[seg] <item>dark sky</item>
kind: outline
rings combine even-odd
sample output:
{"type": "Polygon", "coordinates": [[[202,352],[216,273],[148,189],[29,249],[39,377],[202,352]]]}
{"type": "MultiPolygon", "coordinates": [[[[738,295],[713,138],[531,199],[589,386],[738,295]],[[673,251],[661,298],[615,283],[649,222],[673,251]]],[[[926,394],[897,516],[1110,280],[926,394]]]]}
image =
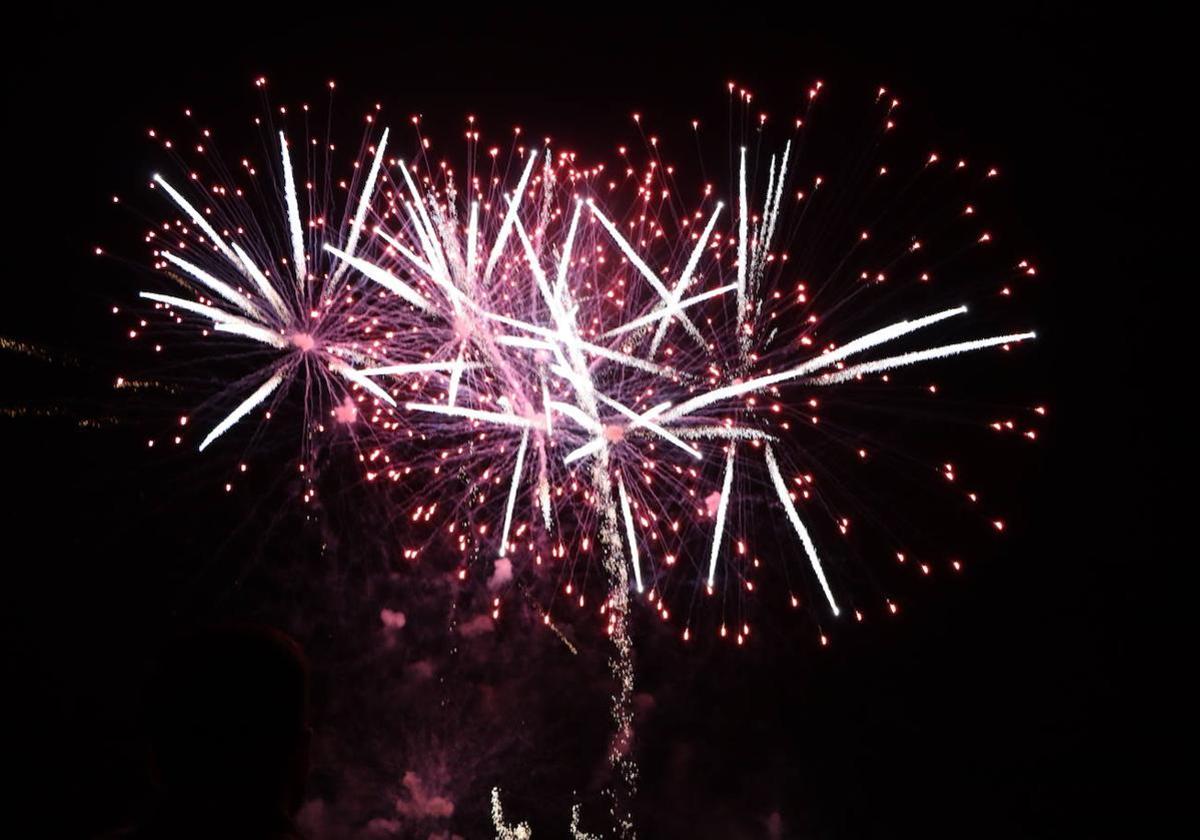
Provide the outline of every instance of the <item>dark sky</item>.
{"type": "MultiPolygon", "coordinates": [[[[1,419],[7,691],[16,708],[4,719],[30,749],[14,767],[39,795],[30,836],[86,835],[128,815],[142,796],[135,703],[145,663],[165,629],[189,618],[247,611],[254,594],[229,594],[246,576],[224,565],[241,537],[219,535],[205,522],[250,523],[258,512],[211,503],[211,494],[171,489],[169,507],[156,487],[179,483],[191,464],[145,462],[137,429],[83,434],[70,418],[113,411],[103,394],[122,350],[101,315],[107,302],[135,288],[118,264],[97,267],[88,250],[112,224],[106,197],[141,182],[144,127],[185,102],[210,113],[252,111],[249,81],[260,73],[298,97],[335,77],[347,100],[459,118],[466,110],[581,137],[610,137],[634,109],[679,120],[730,78],[746,81],[769,109],[785,111],[812,78],[889,86],[916,103],[931,136],[966,143],[1010,172],[1007,200],[1053,287],[1038,303],[1047,338],[1036,362],[1054,411],[1045,458],[1026,490],[1025,525],[996,560],[959,587],[940,590],[891,626],[854,634],[825,655],[809,649],[685,667],[691,690],[659,690],[656,702],[676,704],[645,737],[643,822],[670,836],[674,811],[702,809],[671,773],[672,743],[708,742],[690,773],[712,825],[745,825],[775,809],[784,813],[785,837],[1106,837],[1135,810],[1134,794],[1156,765],[1142,763],[1143,704],[1164,690],[1145,596],[1173,572],[1156,547],[1158,496],[1153,385],[1142,375],[1162,357],[1150,334],[1163,306],[1153,261],[1168,249],[1162,208],[1169,184],[1181,178],[1166,129],[1183,102],[1167,95],[1181,72],[1171,67],[1167,22],[1117,22],[1064,10],[829,15],[730,8],[641,16],[635,7],[551,8],[484,17],[449,7],[372,13],[350,4],[326,14],[159,10],[146,16],[44,12],[8,28],[3,185],[10,217],[0,334],[53,348],[75,361],[52,369],[4,357],[3,404],[61,408],[65,417],[1,419]]],[[[672,659],[651,654],[657,687],[672,659]]]]}

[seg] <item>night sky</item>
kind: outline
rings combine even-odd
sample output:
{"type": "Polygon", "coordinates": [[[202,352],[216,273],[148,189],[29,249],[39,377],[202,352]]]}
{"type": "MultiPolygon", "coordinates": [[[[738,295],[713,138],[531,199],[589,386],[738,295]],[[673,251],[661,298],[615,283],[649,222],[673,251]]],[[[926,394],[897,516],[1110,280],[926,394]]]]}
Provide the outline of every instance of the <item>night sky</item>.
{"type": "Polygon", "coordinates": [[[147,16],[45,12],[10,28],[5,57],[4,203],[9,211],[0,335],[49,349],[52,359],[0,354],[4,408],[28,407],[26,416],[0,416],[3,491],[6,723],[20,747],[6,762],[31,794],[14,813],[24,836],[90,836],[135,817],[147,796],[138,702],[147,665],[172,629],[234,615],[283,625],[306,645],[317,669],[318,748],[312,791],[384,818],[398,790],[375,790],[374,781],[442,763],[456,798],[455,832],[487,837],[486,790],[500,783],[512,817],[533,821],[536,837],[562,836],[573,790],[593,804],[605,728],[601,654],[570,658],[552,637],[513,625],[496,634],[490,654],[465,653],[446,673],[489,687],[481,706],[439,681],[424,704],[412,660],[393,664],[373,622],[395,579],[378,582],[384,562],[352,538],[321,552],[326,535],[288,517],[286,485],[263,477],[235,499],[221,496],[221,471],[191,456],[148,455],[143,441],[180,405],[133,411],[110,387],[130,353],[107,309],[128,300],[149,274],[129,218],[114,215],[109,196],[139,194],[150,166],[145,127],[174,119],[183,104],[231,124],[257,108],[251,80],[266,74],[278,99],[303,100],[337,78],[342,112],[354,116],[379,100],[393,117],[421,111],[450,138],[468,111],[497,128],[515,121],[605,152],[636,110],[681,127],[699,109],[722,117],[726,79],[747,83],[765,110],[787,115],[812,79],[859,91],[884,83],[907,103],[916,135],[996,161],[1005,173],[1006,231],[1037,255],[1043,287],[1027,311],[1042,337],[1022,362],[1034,397],[1052,407],[1040,447],[1006,488],[1013,525],[999,549],[960,580],[906,590],[903,614],[839,634],[830,649],[779,626],[736,655],[727,646],[647,644],[639,664],[641,796],[636,806],[643,837],[1107,837],[1136,810],[1134,793],[1159,765],[1143,761],[1147,700],[1166,718],[1157,620],[1144,616],[1148,591],[1170,587],[1176,560],[1157,550],[1158,439],[1148,370],[1163,354],[1149,337],[1169,278],[1151,267],[1168,249],[1161,201],[1182,173],[1166,141],[1170,49],[1144,26],[1104,22],[1058,9],[967,19],[956,14],[811,16],[742,7],[639,18],[637,8],[549,8],[483,17],[447,8],[370,13],[348,5],[316,16],[246,12],[223,16],[162,10],[147,16]],[[132,260],[95,260],[97,241],[132,260]],[[345,763],[368,753],[370,767],[352,775],[345,763]],[[453,739],[460,720],[475,740],[453,739]]]}

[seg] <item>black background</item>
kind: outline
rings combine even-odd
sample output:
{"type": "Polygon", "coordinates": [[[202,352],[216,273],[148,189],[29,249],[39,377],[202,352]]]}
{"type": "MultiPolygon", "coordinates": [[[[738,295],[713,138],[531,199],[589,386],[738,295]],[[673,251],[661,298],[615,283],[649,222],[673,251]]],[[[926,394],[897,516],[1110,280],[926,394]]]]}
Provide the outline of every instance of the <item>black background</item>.
{"type": "MultiPolygon", "coordinates": [[[[1173,556],[1159,552],[1153,373],[1167,362],[1154,340],[1166,288],[1187,279],[1155,268],[1168,249],[1166,197],[1187,166],[1174,152],[1178,99],[1168,21],[1129,22],[1071,10],[831,14],[732,7],[647,14],[636,8],[556,7],[480,15],[465,8],[365,10],[348,5],[316,13],[160,9],[146,14],[50,11],[7,29],[3,190],[7,212],[0,334],[64,350],[80,361],[47,383],[42,367],[5,357],[3,404],[59,405],[88,414],[121,351],[102,316],[120,269],[98,269],[89,251],[108,220],[107,196],[139,181],[144,128],[178,105],[249,112],[249,81],[261,73],[291,91],[318,90],[332,76],[352,102],[382,95],[401,112],[469,110],[563,126],[574,136],[610,136],[634,108],[680,120],[729,77],[747,81],[768,108],[796,101],[811,78],[887,85],[937,118],[938,137],[966,138],[1010,174],[1012,202],[1048,281],[1046,343],[1037,360],[1050,384],[1054,414],[1047,462],[1007,556],[880,632],[858,636],[790,679],[788,670],[730,666],[698,687],[693,707],[677,716],[681,730],[705,725],[728,761],[700,804],[656,785],[654,751],[646,761],[642,810],[692,809],[719,816],[757,801],[751,787],[769,777],[790,836],[849,837],[930,836],[1081,837],[1114,835],[1120,826],[1162,816],[1137,796],[1163,768],[1145,752],[1172,704],[1158,665],[1161,638],[1146,595],[1178,575],[1173,556]],[[739,784],[738,766],[756,768],[739,784]]],[[[133,697],[145,658],[177,606],[159,603],[212,548],[193,517],[155,507],[155,482],[181,481],[179,462],[154,472],[140,461],[139,434],[83,435],[69,419],[0,419],[4,506],[2,584],[7,632],[4,726],[23,748],[10,766],[39,795],[5,818],[29,822],[24,836],[88,834],[124,817],[136,795],[133,697]]]]}

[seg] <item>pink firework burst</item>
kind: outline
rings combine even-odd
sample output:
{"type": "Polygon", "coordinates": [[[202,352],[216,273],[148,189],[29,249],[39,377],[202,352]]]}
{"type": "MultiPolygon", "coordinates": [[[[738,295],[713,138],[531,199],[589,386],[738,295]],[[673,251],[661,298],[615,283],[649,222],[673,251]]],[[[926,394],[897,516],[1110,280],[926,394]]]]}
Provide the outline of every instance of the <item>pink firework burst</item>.
{"type": "MultiPolygon", "coordinates": [[[[822,86],[814,85],[803,113],[775,148],[765,139],[766,118],[749,113],[750,94],[729,88],[743,114],[744,143],[735,147],[728,186],[687,183],[642,128],[643,153],[618,148],[618,163],[593,163],[548,141],[526,142],[518,130],[509,148],[487,147],[470,119],[462,171],[430,156],[415,117],[413,156],[397,156],[385,128],[355,164],[350,183],[328,176],[331,146],[300,131],[306,149],[302,178],[287,129],[271,132],[270,187],[254,210],[230,173],[210,178],[192,171],[189,185],[154,176],[180,215],[150,232],[157,265],[190,290],[190,296],[145,291],[142,295],[177,323],[199,322],[214,341],[235,342],[264,358],[262,367],[238,385],[239,398],[209,429],[199,448],[205,449],[263,405],[282,400],[297,382],[306,396],[305,436],[366,424],[372,444],[357,453],[368,481],[394,486],[412,522],[406,556],[448,541],[465,569],[476,558],[484,560],[488,580],[514,568],[555,567],[556,589],[578,607],[589,606],[584,589],[592,557],[604,570],[605,592],[590,605],[621,635],[629,591],[641,595],[663,621],[690,607],[696,591],[754,591],[760,565],[757,546],[769,534],[796,559],[787,589],[789,601],[837,618],[848,600],[838,592],[847,574],[828,548],[828,534],[847,535],[852,518],[840,513],[817,477],[834,443],[861,462],[874,456],[845,426],[821,423],[826,396],[891,382],[893,370],[996,349],[1008,350],[1035,337],[1024,325],[975,328],[975,301],[947,300],[931,272],[950,272],[951,256],[989,245],[993,234],[979,227],[953,241],[927,222],[929,215],[906,216],[904,197],[945,173],[973,176],[979,169],[932,154],[912,165],[893,195],[891,227],[884,214],[845,237],[858,217],[822,228],[812,222],[855,196],[831,191],[825,177],[806,168],[799,153],[822,86]],[[324,159],[326,180],[344,188],[339,202],[313,176],[324,159]],[[678,609],[668,596],[674,579],[686,582],[678,609]]],[[[878,91],[878,136],[891,135],[897,101],[878,91]]],[[[895,182],[890,164],[860,179],[872,190],[895,182]]],[[[1005,270],[1014,276],[1033,273],[1029,262],[1013,260],[1005,270]]],[[[751,631],[740,617],[731,632],[741,643],[751,631]]],[[[241,174],[253,180],[259,174],[244,160],[241,174]]],[[[957,215],[975,223],[969,202],[957,215]]]]}

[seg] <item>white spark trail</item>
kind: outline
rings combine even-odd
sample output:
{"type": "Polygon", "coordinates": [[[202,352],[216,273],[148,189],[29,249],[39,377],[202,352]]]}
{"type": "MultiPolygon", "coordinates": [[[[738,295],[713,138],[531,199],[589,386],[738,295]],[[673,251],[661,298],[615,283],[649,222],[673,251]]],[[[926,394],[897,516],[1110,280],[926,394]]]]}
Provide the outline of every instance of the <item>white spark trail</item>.
{"type": "MultiPolygon", "coordinates": [[[[769,185],[762,227],[762,233],[758,246],[753,275],[756,279],[760,277],[766,260],[779,215],[779,210],[790,153],[791,140],[789,139],[785,147],[780,164],[778,176],[775,182],[774,196],[769,185]]],[[[772,172],[774,172],[774,157],[772,163],[772,172]]]]}
{"type": "Polygon", "coordinates": [[[847,357],[956,316],[964,314],[969,310],[964,304],[912,320],[905,320],[871,332],[851,341],[840,347],[805,363],[809,372],[831,365],[847,357]]]}
{"type": "Polygon", "coordinates": [[[455,362],[453,363],[447,395],[447,403],[452,406],[456,404],[460,381],[465,368],[468,366],[464,364],[463,357],[463,348],[460,347],[455,362]]]}
{"type": "Polygon", "coordinates": [[[769,473],[778,496],[785,509],[789,519],[801,541],[814,572],[823,590],[834,616],[838,616],[840,612],[826,578],[815,548],[809,533],[802,522],[791,499],[787,486],[781,474],[771,446],[767,443],[764,448],[766,461],[769,473]]]}
{"type": "Polygon", "coordinates": [[[537,151],[531,151],[529,160],[521,177],[501,226],[485,267],[483,279],[485,283],[490,280],[493,271],[503,251],[517,216],[518,209],[523,196],[535,161],[538,155],[537,151]]]}
{"type": "Polygon", "coordinates": [[[213,327],[214,331],[240,335],[282,350],[293,346],[287,338],[272,330],[239,320],[240,321],[223,321],[215,322],[213,327]]]}
{"type": "Polygon", "coordinates": [[[675,378],[675,372],[670,368],[576,338],[565,337],[559,332],[495,313],[481,311],[483,317],[554,340],[559,340],[574,345],[579,349],[592,355],[599,356],[626,366],[637,368],[664,378],[671,379],[675,378]]]}
{"type": "MultiPolygon", "coordinates": [[[[424,208],[419,195],[415,195],[412,201],[404,201],[403,203],[413,225],[422,249],[426,256],[431,279],[442,279],[441,265],[438,259],[438,246],[433,238],[434,234],[426,227],[424,208]]],[[[407,176],[408,172],[407,167],[402,164],[402,170],[407,176]]]]}
{"type": "MultiPolygon", "coordinates": [[[[651,312],[604,333],[601,337],[611,337],[634,331],[659,320],[658,330],[665,335],[665,326],[674,312],[663,307],[651,312]]],[[[736,289],[736,284],[728,284],[682,300],[677,304],[680,308],[685,309],[696,304],[725,294],[736,289]]],[[[657,342],[652,342],[651,349],[647,355],[653,355],[657,347],[657,342]]],[[[654,338],[658,339],[658,332],[654,338]]]]}
{"type": "Polygon", "coordinates": [[[538,350],[549,352],[554,352],[558,347],[552,343],[523,336],[501,335],[496,337],[497,344],[525,349],[538,350]]]}
{"type": "Polygon", "coordinates": [[[390,129],[385,128],[378,145],[366,181],[363,186],[354,218],[351,227],[347,244],[344,250],[345,255],[343,264],[336,269],[331,279],[331,286],[335,288],[347,269],[348,257],[353,257],[356,252],[361,230],[374,193],[374,188],[383,160],[390,129]]]}
{"type": "MultiPolygon", "coordinates": [[[[441,246],[432,232],[424,230],[424,223],[421,218],[424,214],[423,205],[417,205],[422,208],[419,214],[413,203],[406,202],[405,205],[411,217],[424,250],[430,259],[427,263],[412,255],[413,263],[424,269],[430,280],[442,289],[450,301],[455,314],[459,314],[461,302],[468,302],[465,294],[452,283],[441,246]]],[[[396,241],[396,247],[408,255],[412,253],[396,241]]]]}
{"type": "Polygon", "coordinates": [[[774,441],[778,439],[774,436],[761,430],[743,426],[705,425],[706,426],[683,427],[675,427],[675,434],[684,439],[741,440],[759,440],[774,441]]]}
{"type": "Polygon", "coordinates": [[[714,585],[716,566],[722,540],[728,508],[729,495],[731,490],[736,450],[736,443],[730,443],[724,473],[721,492],[716,513],[716,525],[711,550],[707,582],[709,589],[714,585]]]}
{"type": "Polygon", "coordinates": [[[770,158],[769,173],[767,188],[762,217],[759,221],[755,243],[751,257],[751,265],[749,271],[749,277],[751,284],[751,294],[753,295],[757,286],[755,282],[759,277],[762,256],[765,251],[765,246],[763,242],[769,222],[769,216],[773,197],[776,174],[776,158],[773,153],[770,158]]]}
{"type": "Polygon", "coordinates": [[[343,265],[352,266],[366,277],[393,292],[419,309],[432,312],[433,308],[428,300],[407,284],[397,278],[386,270],[366,260],[353,256],[347,252],[344,252],[327,243],[323,248],[343,260],[343,265]]]}
{"type": "Polygon", "coordinates": [[[476,266],[478,257],[477,252],[479,201],[472,201],[470,212],[467,236],[467,250],[466,275],[468,283],[474,282],[476,266]]]}
{"type": "Polygon", "coordinates": [[[426,209],[425,204],[407,166],[404,161],[400,161],[400,168],[413,201],[407,207],[431,266],[435,268],[434,280],[440,276],[446,284],[450,283],[450,274],[440,240],[426,209]]]}
{"type": "Polygon", "coordinates": [[[558,338],[558,334],[553,329],[532,324],[528,322],[484,309],[477,304],[472,304],[482,317],[499,322],[518,329],[554,340],[558,338]]]}
{"type": "Polygon", "coordinates": [[[290,230],[296,281],[300,283],[306,279],[307,273],[303,231],[301,224],[298,200],[292,164],[288,144],[285,134],[281,129],[279,137],[285,184],[285,194],[288,222],[290,230]]]}
{"type": "MultiPolygon", "coordinates": [[[[691,254],[672,292],[672,301],[681,310],[693,303],[708,299],[704,294],[691,298],[685,303],[680,302],[681,296],[691,284],[693,275],[700,258],[710,238],[718,217],[724,206],[723,202],[718,202],[691,254]]],[[[656,331],[647,354],[653,356],[665,336],[671,313],[669,309],[658,310],[665,314],[656,331]]],[[[721,293],[737,286],[736,285],[724,287],[721,293]]],[[[710,292],[705,295],[713,296],[710,292]]]]}
{"type": "Polygon", "coordinates": [[[154,181],[162,187],[172,199],[192,220],[199,227],[203,230],[217,248],[236,266],[241,265],[237,256],[230,248],[203,215],[156,172],[152,177],[154,181]]]}
{"type": "Polygon", "coordinates": [[[281,383],[284,377],[282,372],[278,372],[257,388],[254,392],[219,423],[204,439],[199,446],[199,451],[202,451],[248,413],[267,398],[281,383]]]}
{"type": "Polygon", "coordinates": [[[629,500],[622,478],[618,474],[617,482],[622,511],[626,529],[627,540],[629,545],[631,563],[634,572],[636,587],[639,593],[643,592],[643,585],[637,541],[629,500]]]}
{"type": "Polygon", "coordinates": [[[507,502],[505,518],[503,529],[499,556],[503,558],[507,550],[509,534],[525,456],[529,438],[529,428],[524,430],[518,450],[507,502]]]}
{"type": "Polygon", "coordinates": [[[362,371],[356,370],[344,363],[336,360],[328,363],[328,367],[334,372],[346,379],[358,385],[391,405],[396,407],[396,401],[386,390],[365,375],[362,371]]]}
{"type": "MultiPolygon", "coordinates": [[[[564,459],[564,464],[569,464],[599,452],[608,445],[608,439],[601,434],[603,427],[598,421],[593,426],[593,430],[600,435],[569,453],[564,459]]],[[[652,418],[661,414],[670,406],[670,402],[664,402],[653,407],[640,415],[629,412],[628,416],[633,418],[626,431],[632,431],[642,427],[651,427],[661,434],[667,434],[666,430],[650,422],[652,418]]],[[[606,402],[614,402],[598,392],[595,396],[606,402]]],[[[689,452],[699,458],[701,454],[690,447],[686,447],[689,452]]],[[[678,444],[682,441],[672,441],[678,444]]]]}
{"type": "Polygon", "coordinates": [[[147,299],[191,312],[216,321],[246,321],[241,317],[209,305],[169,295],[143,291],[138,293],[140,298],[147,299]]]}
{"type": "Polygon", "coordinates": [[[852,366],[836,372],[826,374],[811,380],[811,384],[828,385],[843,382],[863,375],[892,369],[928,360],[944,358],[963,353],[1005,344],[1015,343],[1036,338],[1036,332],[1031,331],[968,341],[912,352],[852,366]]]}
{"type": "Polygon", "coordinates": [[[760,236],[757,243],[759,247],[755,248],[755,257],[757,261],[758,252],[761,250],[761,234],[765,233],[768,216],[770,210],[773,197],[776,174],[776,157],[774,153],[770,155],[768,180],[762,220],[761,218],[759,225],[759,232],[760,236]]]}
{"type": "Polygon", "coordinates": [[[543,523],[548,532],[553,530],[553,521],[552,514],[550,485],[548,479],[545,475],[540,475],[538,485],[538,494],[540,506],[543,518],[543,523]]]}
{"type": "Polygon", "coordinates": [[[499,788],[493,788],[491,794],[491,816],[496,835],[496,840],[532,840],[532,831],[529,825],[523,822],[511,825],[505,822],[499,788]]]}
{"type": "MultiPolygon", "coordinates": [[[[139,292],[139,297],[191,312],[213,320],[215,324],[223,324],[238,325],[241,329],[241,334],[247,335],[257,330],[263,330],[257,324],[242,317],[208,305],[173,296],[150,292],[139,292]]],[[[281,336],[277,336],[278,340],[284,342],[280,346],[285,346],[289,343],[281,336]]],[[[275,340],[271,339],[267,343],[275,344],[275,340]]]]}
{"type": "Polygon", "coordinates": [[[599,452],[606,446],[607,442],[606,438],[602,437],[593,438],[593,439],[586,444],[572,451],[564,457],[563,462],[568,465],[578,460],[588,457],[599,452]]]}
{"type": "Polygon", "coordinates": [[[195,265],[166,251],[159,251],[162,257],[186,273],[221,297],[238,307],[255,319],[262,320],[263,314],[246,296],[227,284],[195,265]]]}
{"type": "Polygon", "coordinates": [[[621,352],[580,340],[578,344],[583,350],[592,355],[598,356],[623,365],[636,368],[663,378],[670,379],[675,378],[675,372],[671,368],[653,363],[621,352]]]}
{"type": "Polygon", "coordinates": [[[630,409],[618,401],[607,396],[601,392],[596,392],[595,396],[603,402],[633,421],[630,425],[630,429],[643,426],[669,442],[682,449],[698,461],[703,457],[699,451],[648,418],[666,410],[666,406],[657,406],[644,414],[640,414],[630,409]]]}
{"type": "Polygon", "coordinates": [[[281,320],[287,320],[289,316],[289,311],[286,304],[266,276],[257,266],[254,262],[237,243],[233,242],[231,246],[236,253],[250,278],[255,284],[268,303],[271,308],[281,320]]]}
{"type": "Polygon", "coordinates": [[[676,303],[673,303],[671,292],[666,288],[656,274],[634,249],[617,228],[614,223],[603,214],[591,199],[587,199],[588,206],[610,234],[621,250],[660,296],[670,311],[691,334],[703,345],[704,339],[694,324],[676,303]]]}
{"type": "Polygon", "coordinates": [[[664,419],[673,420],[717,402],[761,390],[779,383],[803,377],[852,355],[967,311],[966,306],[959,306],[911,321],[901,321],[862,336],[833,351],[815,357],[797,367],[778,373],[765,375],[740,383],[736,383],[709,391],[685,401],[669,411],[664,419]]]}
{"type": "Polygon", "coordinates": [[[552,413],[550,407],[551,400],[549,394],[546,376],[544,371],[539,371],[540,383],[542,395],[542,401],[543,411],[545,415],[546,429],[546,434],[548,438],[553,439],[553,430],[552,413]]]}
{"type": "Polygon", "coordinates": [[[600,422],[572,404],[559,401],[551,400],[548,404],[550,408],[559,412],[573,420],[582,427],[594,433],[599,434],[604,430],[600,422]]]}
{"type": "Polygon", "coordinates": [[[548,280],[526,231],[520,220],[516,219],[513,224],[525,252],[529,267],[544,301],[549,309],[558,329],[558,336],[566,345],[574,345],[578,341],[574,322],[565,312],[559,299],[549,287],[548,280]]]}
{"type": "Polygon", "coordinates": [[[746,148],[742,146],[740,156],[739,183],[739,217],[737,259],[738,263],[737,282],[737,325],[740,336],[742,331],[747,308],[746,287],[748,268],[748,208],[746,162],[746,148]]]}
{"type": "Polygon", "coordinates": [[[378,225],[375,229],[375,233],[383,239],[390,246],[396,250],[417,267],[432,280],[434,272],[431,266],[417,254],[398,240],[391,236],[378,225]]]}
{"type": "Polygon", "coordinates": [[[555,289],[555,297],[561,302],[567,289],[567,280],[571,254],[583,205],[582,201],[577,200],[568,231],[566,239],[563,245],[559,263],[555,289]]]}

